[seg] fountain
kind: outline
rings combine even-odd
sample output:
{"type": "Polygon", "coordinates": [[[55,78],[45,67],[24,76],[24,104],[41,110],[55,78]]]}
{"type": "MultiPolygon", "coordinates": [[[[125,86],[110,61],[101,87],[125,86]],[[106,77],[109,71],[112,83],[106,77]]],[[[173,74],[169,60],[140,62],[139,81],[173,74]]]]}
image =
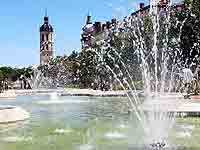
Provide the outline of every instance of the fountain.
{"type": "MultiPolygon", "coordinates": [[[[172,26],[171,20],[173,16],[170,11],[173,11],[172,2],[168,1],[161,6],[158,0],[151,0],[148,14],[141,14],[134,16],[135,15],[126,18],[116,26],[114,26],[109,30],[105,31],[104,37],[98,44],[97,48],[86,49],[96,54],[99,63],[97,66],[97,72],[99,72],[99,77],[97,74],[97,83],[99,79],[103,84],[101,77],[105,75],[104,69],[111,73],[106,74],[112,76],[118,83],[124,91],[129,91],[125,93],[128,98],[130,109],[127,111],[134,113],[144,133],[144,144],[152,148],[161,148],[169,146],[168,140],[169,132],[175,124],[175,119],[177,115],[176,111],[179,107],[181,95],[177,85],[181,82],[177,78],[177,74],[179,74],[180,70],[183,66],[181,57],[182,55],[179,44],[180,39],[181,29],[185,21],[174,23],[179,25],[178,33],[174,36],[170,36],[170,29],[172,26]],[[137,89],[133,77],[136,70],[133,69],[134,65],[141,70],[135,78],[136,79],[142,80],[144,97],[143,101],[138,95],[137,89]],[[124,61],[120,51],[124,50],[127,51],[128,55],[131,55],[132,62],[128,64],[124,61]],[[120,37],[122,38],[120,46],[115,46],[114,42],[116,37],[120,37]]],[[[32,84],[32,87],[36,89],[41,88],[55,88],[59,85],[65,84],[68,82],[67,75],[64,68],[63,68],[61,63],[57,65],[52,65],[42,66],[42,68],[34,67],[34,76],[32,84]]],[[[37,103],[53,104],[60,103],[64,105],[65,101],[59,101],[57,92],[53,92],[51,95],[51,101],[49,102],[40,101],[37,103]]],[[[183,70],[183,78],[192,77],[191,70],[183,70]]],[[[121,135],[117,133],[113,133],[107,134],[107,137],[117,136],[121,139],[121,135]]],[[[109,80],[114,81],[109,78],[109,80]]]]}
{"type": "MultiPolygon", "coordinates": [[[[183,72],[183,78],[190,78],[185,80],[190,82],[194,74],[188,69],[180,70],[187,65],[182,61],[182,52],[179,46],[181,30],[186,20],[173,22],[173,16],[171,13],[173,4],[169,1],[162,7],[158,4],[158,0],[150,0],[149,13],[145,14],[139,13],[137,16],[133,15],[124,19],[124,20],[103,33],[104,38],[97,42],[97,48],[90,48],[85,51],[94,53],[97,60],[96,73],[96,81],[92,85],[96,84],[103,91],[83,89],[64,90],[60,91],[55,88],[62,87],[69,82],[70,75],[61,64],[42,66],[34,66],[34,76],[33,74],[31,85],[35,92],[36,98],[29,96],[31,102],[27,103],[22,100],[17,103],[30,109],[32,115],[30,123],[21,132],[23,136],[16,135],[11,131],[9,136],[2,138],[6,141],[11,141],[21,148],[37,149],[42,147],[46,149],[82,149],[86,150],[91,149],[112,149],[105,146],[116,146],[118,150],[121,145],[125,147],[130,145],[137,146],[141,149],[158,150],[171,149],[178,147],[169,141],[170,132],[176,124],[176,117],[179,116],[183,117],[193,109],[199,113],[197,104],[182,105],[188,103],[187,99],[183,99],[180,86],[181,82],[181,72],[183,72]],[[170,30],[174,23],[178,30],[176,34],[172,36],[170,30]],[[115,86],[122,91],[105,91],[115,86]],[[143,88],[138,92],[138,80],[143,88]],[[43,92],[47,95],[38,95],[43,92]],[[23,137],[18,141],[17,137],[23,137]],[[119,43],[115,43],[116,38],[119,43]],[[27,136],[31,140],[26,140],[27,136]],[[110,82],[111,86],[106,85],[110,82]],[[119,98],[114,96],[123,96],[119,98]],[[79,96],[75,98],[71,96],[79,96]]],[[[180,132],[178,136],[192,137],[192,131],[196,126],[188,126],[190,132],[180,132]]]]}
{"type": "MultiPolygon", "coordinates": [[[[180,26],[179,33],[174,37],[170,37],[170,28],[172,27],[171,18],[173,16],[170,11],[173,11],[172,2],[168,1],[161,6],[158,0],[151,0],[149,14],[141,14],[127,18],[116,26],[113,26],[111,30],[107,30],[104,39],[96,44],[100,47],[88,49],[88,51],[94,52],[100,60],[99,69],[103,66],[109,71],[122,88],[124,91],[129,90],[127,95],[131,109],[135,114],[144,132],[144,137],[145,145],[148,145],[153,148],[161,148],[170,146],[170,143],[167,143],[169,132],[175,124],[175,119],[177,115],[177,109],[179,108],[180,100],[180,89],[177,88],[181,81],[177,79],[177,75],[182,67],[183,67],[182,52],[179,48],[181,29],[185,22],[177,22],[180,26]],[[130,68],[127,68],[128,65],[123,62],[123,58],[120,51],[126,50],[129,49],[129,53],[133,58],[136,57],[135,64],[140,66],[145,96],[143,103],[138,96],[135,84],[132,78],[133,76],[130,68]],[[113,43],[114,42],[113,38],[122,36],[120,46],[116,47],[113,43]],[[145,22],[146,18],[149,22],[145,22]],[[148,24],[153,26],[148,27],[148,24]]],[[[183,76],[187,83],[192,81],[193,75],[190,69],[183,69],[183,76]]],[[[186,95],[189,95],[188,90],[186,95]]]]}

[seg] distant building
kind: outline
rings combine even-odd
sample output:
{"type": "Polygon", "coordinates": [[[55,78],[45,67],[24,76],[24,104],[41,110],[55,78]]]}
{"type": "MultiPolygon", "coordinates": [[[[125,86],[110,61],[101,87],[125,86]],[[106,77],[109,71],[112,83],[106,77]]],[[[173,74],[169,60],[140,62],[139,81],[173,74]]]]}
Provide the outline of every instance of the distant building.
{"type": "Polygon", "coordinates": [[[92,43],[92,39],[91,39],[93,34],[95,33],[94,30],[94,26],[91,19],[91,15],[88,15],[87,17],[85,26],[82,28],[83,32],[82,36],[81,34],[82,38],[81,36],[82,48],[84,48],[91,47],[92,43]]]}
{"type": "MultiPolygon", "coordinates": [[[[104,23],[98,22],[92,23],[92,16],[90,15],[88,15],[86,19],[86,23],[82,29],[83,31],[81,35],[81,39],[82,49],[92,48],[96,42],[102,40],[100,39],[104,39],[108,38],[112,31],[111,30],[117,31],[116,30],[116,29],[120,31],[124,29],[120,27],[124,26],[123,21],[118,21],[115,19],[113,19],[104,23]]],[[[126,17],[126,19],[130,20],[135,17],[143,17],[149,14],[150,12],[150,5],[145,6],[144,2],[139,4],[139,9],[131,14],[130,16],[126,17]]],[[[158,6],[158,11],[161,12],[165,13],[169,2],[169,0],[159,0],[159,2],[156,7],[158,6]]],[[[170,6],[173,8],[180,10],[184,7],[184,3],[177,3],[170,6]]]]}
{"type": "Polygon", "coordinates": [[[49,23],[49,19],[47,15],[46,14],[44,18],[44,22],[43,24],[40,28],[40,65],[44,65],[49,63],[52,58],[54,57],[53,40],[53,28],[49,23]]]}
{"type": "Polygon", "coordinates": [[[106,36],[105,35],[101,33],[104,33],[107,29],[108,31],[111,27],[112,26],[116,26],[117,22],[117,20],[116,19],[112,19],[111,22],[107,21],[107,22],[103,24],[100,22],[96,22],[93,24],[92,22],[91,15],[88,15],[86,21],[86,23],[83,28],[82,27],[83,33],[81,35],[81,39],[82,49],[86,49],[92,47],[94,43],[97,40],[95,39],[100,39],[106,36]]]}

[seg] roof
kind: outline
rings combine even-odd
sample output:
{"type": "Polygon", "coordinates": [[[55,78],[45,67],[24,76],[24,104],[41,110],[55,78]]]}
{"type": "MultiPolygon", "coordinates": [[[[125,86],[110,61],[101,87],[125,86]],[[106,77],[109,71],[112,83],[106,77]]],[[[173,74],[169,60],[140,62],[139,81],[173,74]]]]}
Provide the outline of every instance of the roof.
{"type": "Polygon", "coordinates": [[[146,11],[146,10],[150,9],[150,5],[146,6],[143,8],[132,13],[131,16],[133,16],[139,13],[140,12],[146,11]]]}
{"type": "Polygon", "coordinates": [[[48,17],[46,15],[44,18],[44,23],[40,28],[40,32],[45,32],[43,31],[49,32],[53,32],[53,28],[49,23],[48,17]]]}
{"type": "Polygon", "coordinates": [[[44,31],[49,32],[53,32],[53,27],[49,24],[44,23],[40,28],[40,32],[46,32],[44,31]]]}

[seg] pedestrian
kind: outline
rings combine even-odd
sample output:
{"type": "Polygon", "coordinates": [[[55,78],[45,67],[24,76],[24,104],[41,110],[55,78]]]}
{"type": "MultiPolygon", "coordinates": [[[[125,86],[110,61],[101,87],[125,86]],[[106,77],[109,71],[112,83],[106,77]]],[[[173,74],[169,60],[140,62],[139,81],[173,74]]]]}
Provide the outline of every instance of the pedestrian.
{"type": "Polygon", "coordinates": [[[200,65],[198,66],[197,67],[194,74],[194,79],[195,77],[194,84],[195,84],[194,89],[194,94],[197,95],[198,95],[200,88],[199,82],[200,78],[200,65]]]}
{"type": "Polygon", "coordinates": [[[191,89],[192,85],[191,85],[193,80],[195,79],[193,78],[194,76],[192,72],[189,68],[184,68],[182,69],[183,79],[184,87],[186,92],[186,96],[185,94],[184,98],[190,98],[191,89]]]}

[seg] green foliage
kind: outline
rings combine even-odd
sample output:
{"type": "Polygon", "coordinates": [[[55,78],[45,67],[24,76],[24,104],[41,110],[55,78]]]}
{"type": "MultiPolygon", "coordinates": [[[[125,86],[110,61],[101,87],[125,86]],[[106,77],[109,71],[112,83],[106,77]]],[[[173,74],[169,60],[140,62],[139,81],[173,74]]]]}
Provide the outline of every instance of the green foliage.
{"type": "Polygon", "coordinates": [[[50,65],[55,65],[61,63],[61,58],[63,57],[59,56],[56,56],[58,57],[53,58],[50,63],[50,65]]]}
{"type": "Polygon", "coordinates": [[[200,16],[200,1],[198,0],[184,0],[184,2],[188,8],[190,8],[192,13],[198,17],[200,16]]]}
{"type": "Polygon", "coordinates": [[[19,69],[18,68],[4,67],[0,67],[0,79],[3,80],[8,79],[12,81],[16,81],[19,77],[20,78],[21,75],[23,75],[30,78],[33,72],[31,68],[31,67],[19,69]]]}
{"type": "Polygon", "coordinates": [[[193,63],[199,64],[199,60],[198,59],[200,55],[200,43],[199,45],[200,37],[200,1],[198,0],[185,0],[186,8],[185,8],[180,12],[175,14],[177,14],[176,18],[183,23],[182,30],[181,29],[180,49],[182,50],[182,54],[184,63],[188,66],[193,63]]]}
{"type": "Polygon", "coordinates": [[[71,55],[70,55],[64,59],[63,63],[65,67],[68,71],[69,73],[70,71],[70,75],[72,84],[75,84],[76,85],[79,79],[79,74],[80,64],[80,60],[79,56],[80,57],[78,52],[74,51],[72,51],[71,55]]]}
{"type": "Polygon", "coordinates": [[[68,56],[68,60],[71,61],[76,61],[76,60],[78,56],[78,51],[77,53],[74,49],[74,51],[72,51],[71,55],[68,56]]]}
{"type": "Polygon", "coordinates": [[[86,50],[88,51],[84,51],[80,53],[80,81],[82,86],[88,88],[92,86],[92,83],[94,83],[97,71],[97,56],[95,52],[91,50],[86,50]]]}
{"type": "Polygon", "coordinates": [[[2,71],[0,69],[0,81],[3,80],[4,76],[2,71]]]}

